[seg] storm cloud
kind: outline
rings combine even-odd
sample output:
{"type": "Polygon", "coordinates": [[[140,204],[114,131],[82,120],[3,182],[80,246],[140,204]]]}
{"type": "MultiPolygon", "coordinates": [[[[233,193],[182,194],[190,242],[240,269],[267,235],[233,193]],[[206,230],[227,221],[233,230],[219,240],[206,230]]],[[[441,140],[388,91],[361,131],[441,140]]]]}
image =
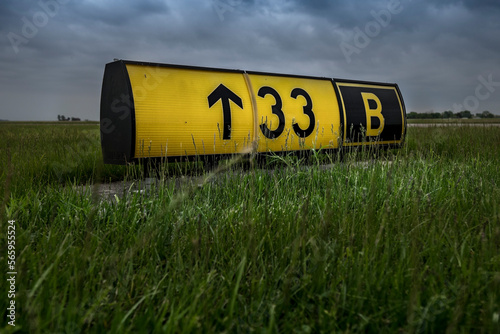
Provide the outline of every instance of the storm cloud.
{"type": "Polygon", "coordinates": [[[398,83],[406,103],[407,110],[420,112],[468,109],[475,113],[487,110],[500,115],[500,2],[491,0],[476,1],[468,0],[397,0],[379,1],[317,0],[309,1],[287,0],[269,1],[259,0],[113,1],[42,0],[38,1],[3,0],[0,6],[0,119],[21,120],[56,120],[58,114],[96,120],[99,116],[100,94],[104,65],[115,58],[166,63],[228,68],[398,83]]]}

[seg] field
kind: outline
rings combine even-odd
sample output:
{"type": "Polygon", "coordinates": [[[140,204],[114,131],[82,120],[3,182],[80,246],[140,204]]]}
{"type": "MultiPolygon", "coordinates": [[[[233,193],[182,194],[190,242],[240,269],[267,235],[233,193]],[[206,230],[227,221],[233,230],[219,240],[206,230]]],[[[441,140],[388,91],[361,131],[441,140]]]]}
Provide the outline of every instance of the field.
{"type": "Polygon", "coordinates": [[[204,174],[202,165],[166,165],[159,180],[146,190],[101,197],[97,189],[107,182],[123,180],[140,182],[140,166],[109,166],[102,163],[97,124],[0,123],[0,147],[1,245],[0,259],[3,273],[7,270],[7,220],[16,220],[16,327],[7,326],[8,281],[1,280],[0,308],[4,310],[0,332],[47,333],[113,332],[118,333],[180,332],[264,332],[277,333],[392,332],[415,333],[427,332],[500,333],[500,126],[410,127],[404,149],[379,152],[369,149],[329,156],[315,151],[306,164],[295,157],[270,157],[265,166],[227,162],[214,172],[204,174]]]}
{"type": "Polygon", "coordinates": [[[435,125],[444,124],[450,124],[468,125],[472,124],[483,125],[500,124],[500,117],[496,117],[494,118],[483,118],[461,119],[409,119],[408,122],[410,124],[437,124],[435,125]]]}

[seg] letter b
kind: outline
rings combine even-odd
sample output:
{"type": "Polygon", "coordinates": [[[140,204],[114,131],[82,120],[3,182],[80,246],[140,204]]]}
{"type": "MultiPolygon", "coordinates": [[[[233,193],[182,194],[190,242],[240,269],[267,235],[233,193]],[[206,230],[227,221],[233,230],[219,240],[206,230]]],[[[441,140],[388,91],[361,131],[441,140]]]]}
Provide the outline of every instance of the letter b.
{"type": "Polygon", "coordinates": [[[382,114],[382,105],[378,97],[374,93],[361,92],[364,104],[366,116],[366,123],[367,125],[366,136],[377,136],[381,134],[384,128],[385,122],[384,118],[382,114]],[[379,118],[379,123],[380,123],[378,128],[372,128],[372,118],[379,118]],[[375,108],[370,108],[370,100],[375,102],[376,106],[375,108]]]}

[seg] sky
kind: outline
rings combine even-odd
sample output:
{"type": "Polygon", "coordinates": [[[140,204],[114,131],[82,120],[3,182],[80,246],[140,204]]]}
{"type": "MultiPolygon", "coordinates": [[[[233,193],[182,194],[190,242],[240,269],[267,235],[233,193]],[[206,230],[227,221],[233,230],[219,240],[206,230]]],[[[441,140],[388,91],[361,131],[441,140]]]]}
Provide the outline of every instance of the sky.
{"type": "Polygon", "coordinates": [[[99,121],[100,94],[105,64],[116,58],[129,60],[235,69],[395,83],[399,85],[408,112],[433,112],[470,110],[473,114],[487,110],[500,116],[500,0],[379,0],[367,1],[339,0],[185,0],[181,1],[165,0],[122,1],[112,0],[2,0],[0,6],[0,119],[15,120],[56,120],[59,114],[99,121]]]}

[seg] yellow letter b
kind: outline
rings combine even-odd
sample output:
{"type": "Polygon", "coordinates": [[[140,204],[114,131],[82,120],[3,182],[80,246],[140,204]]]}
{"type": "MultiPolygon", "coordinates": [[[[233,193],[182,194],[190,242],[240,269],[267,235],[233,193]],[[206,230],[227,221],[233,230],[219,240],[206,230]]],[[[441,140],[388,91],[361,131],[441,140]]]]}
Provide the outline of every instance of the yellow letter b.
{"type": "Polygon", "coordinates": [[[376,136],[380,135],[384,128],[385,123],[384,118],[382,114],[382,107],[381,103],[379,99],[375,94],[371,93],[361,92],[362,98],[363,98],[366,115],[366,123],[367,125],[366,136],[376,136]],[[374,129],[372,126],[372,118],[375,117],[379,119],[379,127],[374,129]],[[375,109],[370,108],[369,102],[370,100],[374,101],[376,105],[375,109]]]}

